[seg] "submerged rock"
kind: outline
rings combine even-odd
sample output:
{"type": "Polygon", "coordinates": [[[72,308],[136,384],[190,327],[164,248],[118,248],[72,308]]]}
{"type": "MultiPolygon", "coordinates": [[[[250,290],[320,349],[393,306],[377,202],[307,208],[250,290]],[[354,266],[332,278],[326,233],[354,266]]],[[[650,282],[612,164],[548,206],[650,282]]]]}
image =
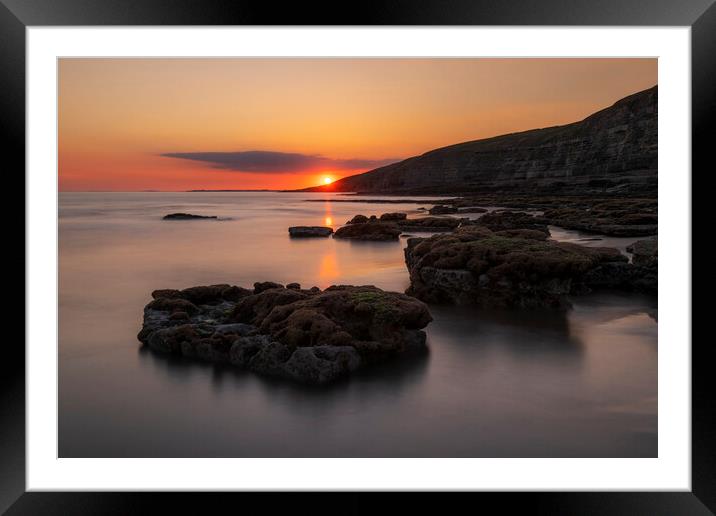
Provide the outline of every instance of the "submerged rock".
{"type": "Polygon", "coordinates": [[[198,215],[186,213],[171,213],[173,214],[168,214],[163,217],[163,220],[183,220],[204,219],[218,219],[218,216],[208,216],[198,215]]]}
{"type": "Polygon", "coordinates": [[[328,237],[333,233],[333,229],[331,227],[315,226],[296,226],[292,227],[289,227],[288,230],[290,236],[296,238],[328,237]]]}
{"type": "Polygon", "coordinates": [[[158,290],[153,293],[154,300],[145,307],[143,327],[137,338],[152,350],[207,361],[231,364],[261,374],[286,378],[305,383],[323,384],[347,375],[363,366],[408,352],[425,348],[426,336],[423,330],[432,319],[425,304],[418,300],[403,294],[387,292],[372,286],[333,286],[323,291],[316,288],[302,290],[293,284],[287,289],[276,282],[255,283],[254,291],[226,285],[202,287],[182,290],[158,290]],[[190,300],[196,292],[213,293],[214,297],[206,295],[198,305],[190,300]],[[173,318],[178,313],[184,314],[181,320],[173,318]]]}
{"type": "Polygon", "coordinates": [[[405,254],[411,282],[407,293],[428,302],[467,304],[489,307],[509,307],[530,308],[567,306],[566,296],[571,293],[582,292],[596,282],[584,280],[587,273],[605,264],[614,264],[632,267],[617,249],[605,248],[592,248],[546,240],[544,232],[532,229],[493,231],[484,225],[463,226],[451,234],[409,239],[405,254]]]}

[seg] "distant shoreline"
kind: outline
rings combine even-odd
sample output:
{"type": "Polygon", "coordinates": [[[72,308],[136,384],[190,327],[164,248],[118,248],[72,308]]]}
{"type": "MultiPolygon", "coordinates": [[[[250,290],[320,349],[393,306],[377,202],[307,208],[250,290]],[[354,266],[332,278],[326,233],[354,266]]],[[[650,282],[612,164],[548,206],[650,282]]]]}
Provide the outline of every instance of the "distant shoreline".
{"type": "Polygon", "coordinates": [[[186,190],[185,192],[193,193],[212,192],[282,192],[282,190],[260,189],[194,189],[190,190],[186,190]]]}

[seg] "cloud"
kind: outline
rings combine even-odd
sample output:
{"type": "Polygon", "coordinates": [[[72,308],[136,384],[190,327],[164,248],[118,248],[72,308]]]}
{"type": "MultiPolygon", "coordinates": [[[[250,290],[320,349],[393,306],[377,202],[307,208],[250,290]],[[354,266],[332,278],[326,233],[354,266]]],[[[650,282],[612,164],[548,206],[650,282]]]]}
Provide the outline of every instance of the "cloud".
{"type": "Polygon", "coordinates": [[[375,160],[359,159],[333,159],[318,155],[269,151],[241,151],[237,152],[180,152],[164,153],[160,156],[204,162],[209,164],[214,168],[239,172],[243,172],[287,174],[321,170],[342,171],[368,170],[399,161],[397,158],[375,160]]]}

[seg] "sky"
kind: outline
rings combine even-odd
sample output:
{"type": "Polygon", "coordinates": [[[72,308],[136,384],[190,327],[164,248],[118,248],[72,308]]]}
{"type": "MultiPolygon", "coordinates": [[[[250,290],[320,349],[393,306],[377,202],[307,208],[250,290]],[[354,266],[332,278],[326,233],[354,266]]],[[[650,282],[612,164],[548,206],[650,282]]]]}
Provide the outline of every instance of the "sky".
{"type": "Polygon", "coordinates": [[[657,84],[657,59],[423,59],[296,58],[108,59],[64,59],[59,60],[58,153],[59,190],[64,191],[179,191],[195,189],[291,189],[312,186],[371,169],[447,145],[519,131],[574,122],[608,106],[623,97],[657,84]]]}

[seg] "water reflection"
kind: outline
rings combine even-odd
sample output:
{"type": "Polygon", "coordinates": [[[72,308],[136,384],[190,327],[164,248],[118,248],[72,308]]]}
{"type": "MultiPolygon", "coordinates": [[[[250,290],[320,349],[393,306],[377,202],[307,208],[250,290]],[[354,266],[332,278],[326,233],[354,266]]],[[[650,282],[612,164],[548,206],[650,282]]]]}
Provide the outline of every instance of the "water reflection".
{"type": "Polygon", "coordinates": [[[395,358],[359,371],[348,378],[327,385],[319,386],[297,384],[278,378],[260,376],[227,364],[218,364],[186,359],[179,356],[157,353],[145,347],[139,347],[138,354],[142,363],[151,368],[153,372],[162,374],[170,383],[188,385],[198,380],[209,382],[214,395],[219,396],[234,393],[238,390],[260,392],[262,397],[292,412],[303,414],[308,410],[314,414],[330,413],[335,406],[356,402],[369,404],[380,398],[400,399],[402,391],[420,382],[428,367],[430,355],[429,349],[395,358]]]}
{"type": "Polygon", "coordinates": [[[338,265],[335,251],[324,254],[320,259],[320,266],[318,274],[323,283],[330,282],[334,280],[341,275],[338,265]]]}
{"type": "Polygon", "coordinates": [[[583,355],[583,344],[578,335],[572,330],[567,311],[545,311],[537,310],[518,312],[506,310],[477,310],[473,307],[447,307],[431,306],[431,312],[435,320],[428,329],[431,338],[440,342],[448,341],[463,354],[467,354],[476,361],[497,352],[512,360],[527,361],[533,360],[543,361],[547,359],[563,365],[579,368],[583,355]]]}

